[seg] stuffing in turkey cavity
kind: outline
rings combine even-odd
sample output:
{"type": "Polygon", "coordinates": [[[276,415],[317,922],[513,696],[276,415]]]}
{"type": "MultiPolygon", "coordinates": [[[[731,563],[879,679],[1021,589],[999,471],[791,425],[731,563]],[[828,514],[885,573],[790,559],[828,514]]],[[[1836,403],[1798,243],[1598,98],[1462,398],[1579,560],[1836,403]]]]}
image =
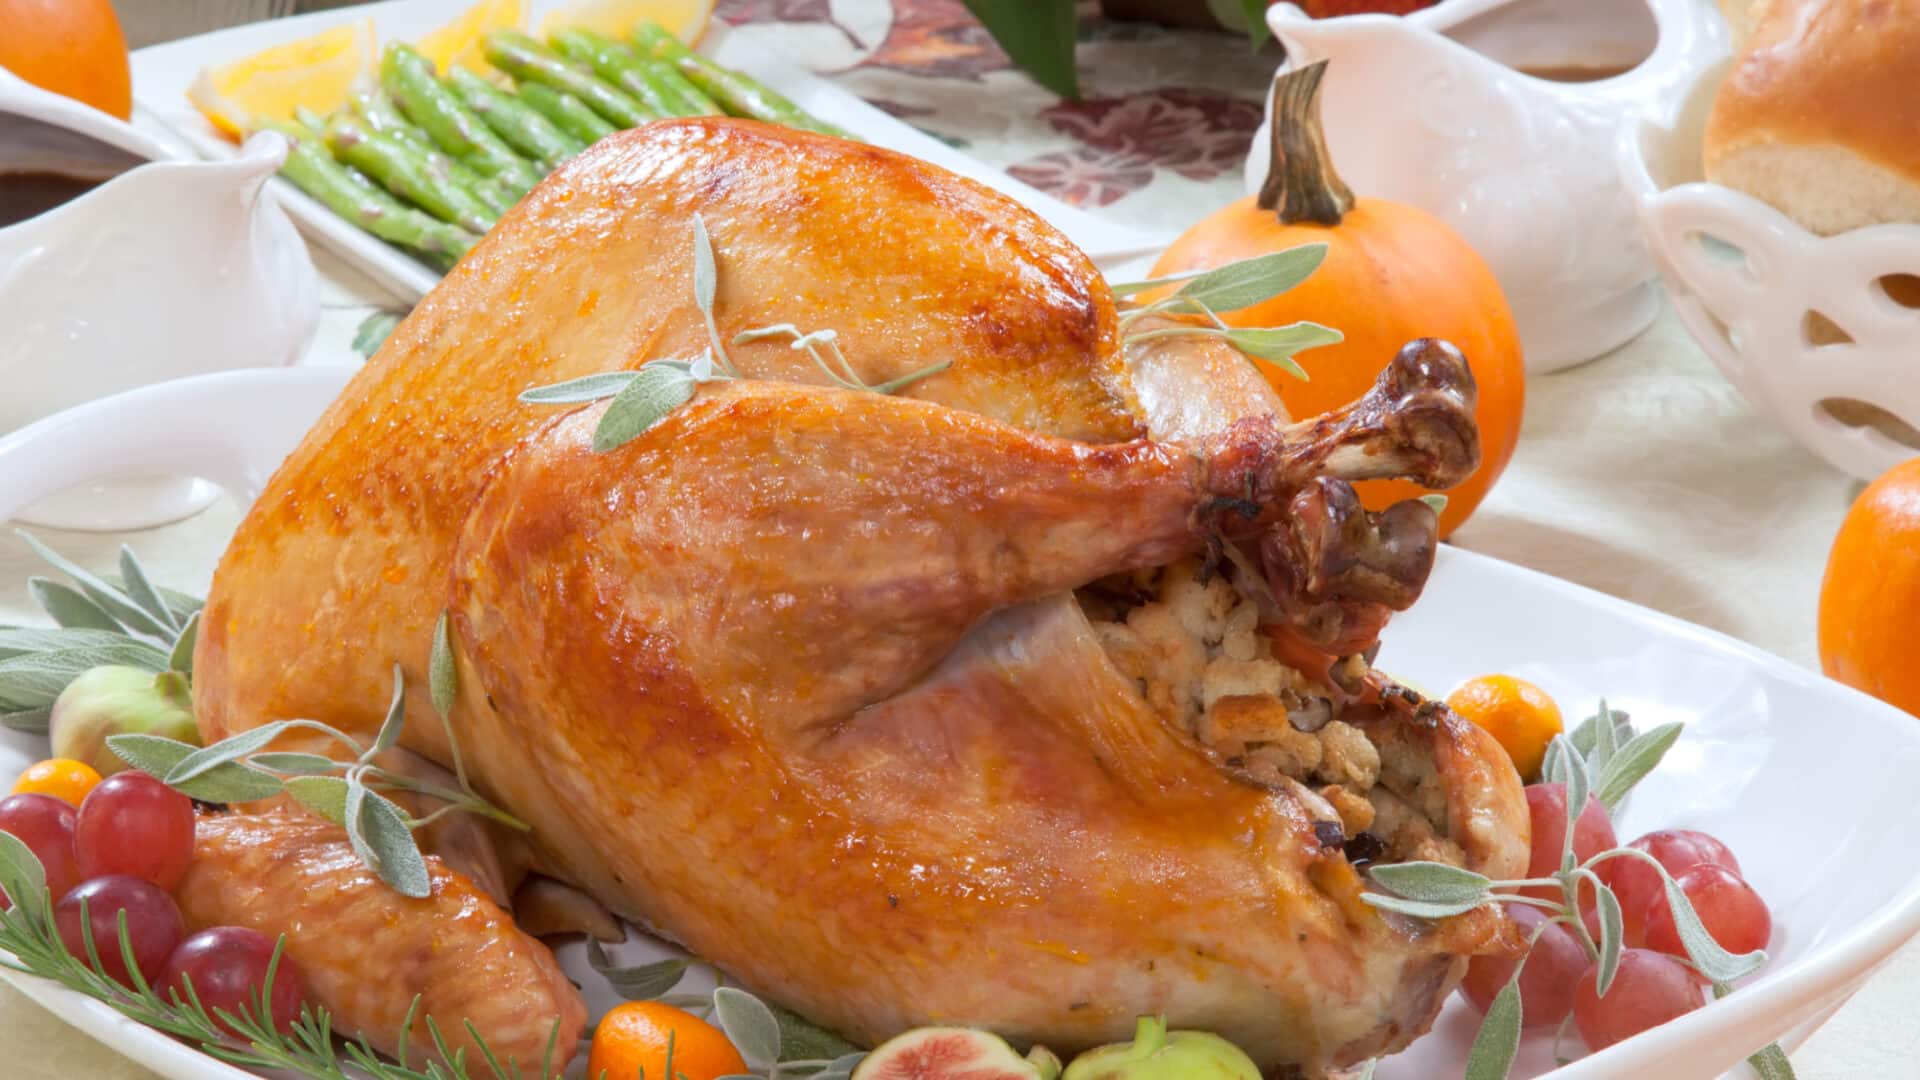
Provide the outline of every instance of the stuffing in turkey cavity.
{"type": "Polygon", "coordinates": [[[1292,793],[1320,820],[1339,823],[1344,838],[1368,834],[1389,852],[1460,861],[1459,853],[1434,822],[1444,822],[1445,806],[1430,760],[1418,760],[1410,746],[1392,746],[1393,761],[1383,761],[1382,748],[1358,727],[1338,719],[1338,697],[1274,656],[1270,637],[1260,629],[1260,601],[1234,587],[1230,563],[1211,568],[1196,557],[1162,567],[1106,577],[1078,591],[1078,601],[1113,664],[1135,682],[1145,700],[1175,728],[1189,735],[1226,772],[1247,783],[1292,793]]]}

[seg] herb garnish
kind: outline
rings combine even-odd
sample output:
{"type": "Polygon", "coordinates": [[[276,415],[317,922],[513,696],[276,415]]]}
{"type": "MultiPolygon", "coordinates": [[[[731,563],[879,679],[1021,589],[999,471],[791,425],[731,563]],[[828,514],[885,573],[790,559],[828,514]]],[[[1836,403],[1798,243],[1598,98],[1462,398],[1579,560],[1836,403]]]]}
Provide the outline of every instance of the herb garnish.
{"type": "Polygon", "coordinates": [[[1178,291],[1155,302],[1123,312],[1120,318],[1122,332],[1143,317],[1156,314],[1196,314],[1206,317],[1212,325],[1184,325],[1125,334],[1124,341],[1135,342],[1182,336],[1219,337],[1242,353],[1271,364],[1304,381],[1309,377],[1292,357],[1300,351],[1343,341],[1341,332],[1307,320],[1275,328],[1229,327],[1217,314],[1256,306],[1297,286],[1314,272],[1324,259],[1328,245],[1315,242],[1229,263],[1216,268],[1112,286],[1113,292],[1120,297],[1179,282],[1186,282],[1178,291]]]}
{"type": "MultiPolygon", "coordinates": [[[[1564,831],[1561,869],[1550,877],[1501,881],[1440,862],[1414,862],[1371,867],[1370,877],[1387,892],[1364,892],[1361,899],[1374,907],[1420,918],[1445,918],[1497,903],[1533,905],[1552,913],[1534,935],[1557,923],[1566,926],[1597,964],[1595,992],[1603,998],[1613,983],[1623,949],[1623,916],[1616,894],[1594,871],[1598,864],[1620,857],[1640,859],[1659,873],[1677,932],[1688,955],[1685,962],[1712,984],[1716,998],[1732,992],[1731,982],[1756,972],[1766,961],[1764,950],[1735,955],[1724,949],[1705,928],[1690,901],[1663,865],[1648,853],[1622,846],[1596,854],[1582,863],[1575,861],[1573,823],[1593,795],[1611,815],[1635,786],[1658,765],[1681,734],[1682,724],[1672,723],[1636,734],[1623,714],[1609,709],[1603,699],[1597,712],[1568,735],[1554,737],[1541,768],[1545,782],[1565,785],[1568,825],[1564,831]],[[1583,887],[1594,897],[1599,933],[1590,932],[1580,914],[1579,895],[1583,887]],[[1562,900],[1545,900],[1511,891],[1533,886],[1560,887],[1562,900]]],[[[1501,1080],[1507,1076],[1517,1052],[1522,1030],[1522,1003],[1519,982],[1527,958],[1523,955],[1487,1010],[1468,1056],[1466,1075],[1470,1080],[1501,1080]]],[[[1784,1053],[1776,1043],[1751,1056],[1749,1063],[1766,1080],[1791,1080],[1793,1073],[1784,1053]]]]}

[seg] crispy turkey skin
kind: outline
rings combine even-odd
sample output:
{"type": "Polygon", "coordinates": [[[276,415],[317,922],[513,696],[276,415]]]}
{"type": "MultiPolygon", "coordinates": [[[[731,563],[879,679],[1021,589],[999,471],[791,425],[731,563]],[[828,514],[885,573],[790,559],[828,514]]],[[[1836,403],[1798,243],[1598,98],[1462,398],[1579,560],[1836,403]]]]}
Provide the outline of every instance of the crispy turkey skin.
{"type": "MultiPolygon", "coordinates": [[[[1491,738],[1375,678],[1307,681],[1379,758],[1371,784],[1286,775],[1255,783],[1149,698],[1104,646],[1075,590],[1185,559],[1268,558],[1269,617],[1297,641],[1344,653],[1416,593],[1432,560],[1430,512],[1369,516],[1339,499],[1346,479],[1407,474],[1443,486],[1477,461],[1467,364],[1444,344],[1411,343],[1364,402],[1291,424],[1256,372],[1217,344],[1124,346],[1112,295],[1088,260],[1022,207],[935,167],[876,148],[736,120],[662,121],[608,138],[546,179],[414,310],[279,471],[245,519],[216,576],[196,655],[197,709],[209,740],[292,715],[368,732],[380,724],[396,659],[409,675],[411,716],[432,716],[425,679],[433,623],[450,612],[462,695],[449,719],[482,792],[531,825],[532,865],[680,941],[775,999],[865,1042],[925,1023],[977,1024],[1064,1051],[1125,1037],[1140,1012],[1225,1034],[1272,1072],[1310,1075],[1402,1047],[1426,1028],[1472,953],[1500,946],[1502,922],[1489,914],[1424,925],[1361,904],[1362,877],[1327,831],[1363,801],[1471,868],[1502,878],[1525,868],[1527,815],[1517,779],[1491,738]],[[952,367],[891,396],[833,388],[805,356],[777,339],[730,347],[747,380],[713,384],[626,446],[601,454],[590,443],[605,403],[557,411],[516,401],[526,388],[701,351],[708,333],[691,295],[689,231],[699,213],[717,250],[719,337],[778,322],[833,331],[861,378],[874,384],[942,360],[952,367]]],[[[405,745],[445,764],[449,749],[437,724],[410,723],[405,745]]]]}

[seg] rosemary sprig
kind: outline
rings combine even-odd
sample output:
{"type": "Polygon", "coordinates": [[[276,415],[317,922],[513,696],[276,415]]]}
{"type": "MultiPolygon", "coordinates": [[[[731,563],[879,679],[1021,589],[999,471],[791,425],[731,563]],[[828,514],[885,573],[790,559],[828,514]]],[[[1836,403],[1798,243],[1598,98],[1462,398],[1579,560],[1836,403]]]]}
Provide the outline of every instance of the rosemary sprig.
{"type": "MultiPolygon", "coordinates": [[[[125,987],[101,971],[88,919],[80,920],[89,963],[67,952],[58,935],[41,865],[23,842],[0,830],[0,887],[15,904],[0,913],[0,965],[48,980],[107,1005],[135,1021],[175,1037],[220,1060],[246,1068],[272,1070],[313,1080],[344,1080],[361,1075],[371,1080],[524,1080],[527,1075],[513,1058],[500,1059],[470,1022],[465,1025],[487,1070],[468,1067],[465,1054],[451,1049],[434,1017],[424,1018],[438,1057],[417,1069],[406,1065],[406,1036],[418,1014],[420,999],[416,996],[401,1027],[399,1062],[379,1054],[363,1036],[345,1043],[336,1038],[328,1010],[305,1004],[301,1016],[284,1030],[272,1026],[269,1003],[285,940],[279,940],[264,980],[238,1015],[219,1009],[208,1011],[188,980],[185,1002],[171,995],[164,998],[138,973],[121,913],[118,943],[134,986],[125,987]],[[238,1040],[221,1031],[217,1021],[224,1021],[241,1035],[238,1040]]],[[[558,1024],[556,1020],[536,1077],[555,1077],[558,1024]]]]}
{"type": "Polygon", "coordinates": [[[0,726],[31,733],[47,732],[53,703],[73,680],[97,665],[124,665],[162,674],[172,673],[183,683],[190,683],[192,657],[202,600],[154,586],[129,548],[120,549],[118,575],[96,576],[62,556],[24,530],[18,534],[37,554],[72,580],[71,585],[43,577],[31,577],[28,590],[56,627],[0,626],[0,726]]]}
{"type": "MultiPolygon", "coordinates": [[[[708,332],[709,346],[695,359],[653,359],[635,371],[600,373],[527,390],[518,397],[523,402],[537,404],[574,404],[613,398],[594,431],[592,448],[605,453],[626,444],[690,400],[699,384],[744,378],[731,359],[714,315],[718,270],[711,241],[702,216],[695,214],[692,221],[693,293],[708,332]]],[[[734,338],[735,345],[779,334],[793,337],[792,347],[804,350],[832,383],[845,389],[891,394],[947,369],[951,361],[936,363],[878,385],[863,380],[836,344],[836,332],[826,329],[806,333],[789,323],[742,332],[734,338]]]]}
{"type": "Polygon", "coordinates": [[[1311,275],[1325,258],[1327,245],[1316,242],[1242,260],[1211,269],[1134,282],[1116,284],[1111,287],[1116,296],[1127,297],[1150,289],[1185,282],[1179,290],[1155,302],[1126,310],[1119,319],[1126,344],[1174,337],[1217,337],[1249,356],[1281,368],[1294,377],[1306,381],[1307,374],[1292,357],[1300,351],[1343,341],[1341,332],[1313,322],[1301,321],[1277,328],[1231,327],[1217,314],[1253,307],[1288,291],[1311,275]],[[1187,324],[1131,333],[1128,329],[1141,319],[1154,314],[1187,314],[1204,316],[1211,325],[1187,324]]]}

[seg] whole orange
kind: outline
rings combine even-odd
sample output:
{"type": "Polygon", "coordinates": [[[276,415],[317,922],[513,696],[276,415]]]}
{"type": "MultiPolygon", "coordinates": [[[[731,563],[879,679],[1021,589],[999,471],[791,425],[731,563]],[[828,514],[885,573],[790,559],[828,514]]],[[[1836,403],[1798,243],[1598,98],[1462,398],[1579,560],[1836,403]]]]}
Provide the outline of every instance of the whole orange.
{"type": "Polygon", "coordinates": [[[1828,676],[1920,716],[1920,458],[1890,469],[1861,493],[1847,513],[1831,549],[1820,596],[1818,644],[1824,670],[1828,676]]]}
{"type": "MultiPolygon", "coordinates": [[[[1306,382],[1265,364],[1262,368],[1295,419],[1311,418],[1360,398],[1403,345],[1417,338],[1443,338],[1466,356],[1478,387],[1477,419],[1482,461],[1471,477],[1450,490],[1439,530],[1444,538],[1472,513],[1507,465],[1519,436],[1525,390],[1522,350],[1513,317],[1495,275],[1475,250],[1440,219],[1411,205],[1352,195],[1327,159],[1317,111],[1318,65],[1287,72],[1275,83],[1275,162],[1290,162],[1261,196],[1242,199],[1196,223],[1162,254],[1151,271],[1154,278],[1226,264],[1313,242],[1328,245],[1323,263],[1303,283],[1263,303],[1219,315],[1236,327],[1275,327],[1304,320],[1330,326],[1345,335],[1339,344],[1309,349],[1293,358],[1310,376],[1306,382]]],[[[1367,507],[1377,510],[1425,491],[1409,481],[1369,481],[1355,485],[1367,507]]]]}
{"type": "Polygon", "coordinates": [[[1548,744],[1563,731],[1562,714],[1553,698],[1534,683],[1508,675],[1497,674],[1478,677],[1465,682],[1446,698],[1446,705],[1460,716],[1489,733],[1507,752],[1522,780],[1530,782],[1537,778],[1548,744]]]}
{"type": "Polygon", "coordinates": [[[747,1073],[746,1062],[718,1028],[681,1009],[653,1001],[627,1002],[609,1011],[595,1028],[585,1074],[592,1079],[604,1075],[609,1080],[683,1080],[712,1080],[725,1075],[747,1073]],[[671,1041],[671,1070],[668,1058],[671,1041]]]}
{"type": "Polygon", "coordinates": [[[123,119],[131,118],[130,72],[127,48],[117,17],[109,0],[0,0],[0,65],[30,83],[83,102],[123,119]]]}

